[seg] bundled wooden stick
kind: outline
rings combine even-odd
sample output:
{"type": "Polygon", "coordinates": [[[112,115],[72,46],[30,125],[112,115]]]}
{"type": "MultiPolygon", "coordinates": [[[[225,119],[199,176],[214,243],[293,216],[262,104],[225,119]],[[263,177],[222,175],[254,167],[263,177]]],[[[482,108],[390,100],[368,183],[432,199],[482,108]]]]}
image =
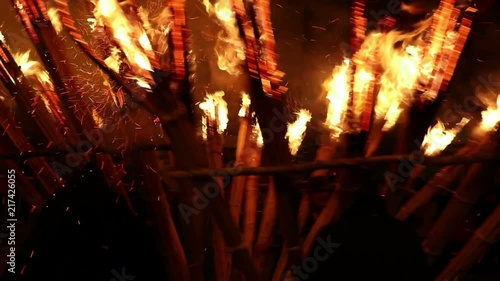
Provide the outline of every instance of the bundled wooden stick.
{"type": "MultiPolygon", "coordinates": [[[[31,158],[27,159],[27,163],[33,171],[44,188],[44,194],[41,194],[46,200],[63,184],[60,178],[45,159],[39,158],[31,158]]],[[[5,133],[10,139],[13,144],[21,154],[34,149],[32,145],[20,127],[16,123],[14,119],[1,101],[0,103],[0,125],[5,133]]]]}
{"type": "MultiPolygon", "coordinates": [[[[34,211],[38,212],[42,209],[46,202],[50,198],[48,195],[42,194],[38,191],[32,183],[28,180],[27,176],[23,173],[17,173],[16,176],[18,182],[17,186],[21,195],[25,202],[33,207],[34,211]]],[[[7,151],[15,149],[10,142],[6,136],[0,136],[0,153],[4,153],[7,151]]],[[[18,162],[11,160],[6,160],[0,162],[6,164],[6,166],[11,168],[17,171],[21,171],[18,162]]]]}
{"type": "Polygon", "coordinates": [[[478,185],[478,180],[482,176],[488,176],[492,174],[483,163],[476,163],[471,166],[457,189],[454,193],[452,198],[434,225],[427,238],[422,244],[425,251],[428,255],[431,262],[435,261],[435,258],[439,256],[452,235],[463,219],[481,197],[481,196],[485,194],[490,187],[488,183],[480,180],[478,185]]]}
{"type": "MultiPolygon", "coordinates": [[[[462,164],[457,166],[448,166],[442,169],[423,187],[408,201],[400,209],[395,216],[398,220],[405,221],[419,208],[429,202],[442,188],[446,188],[455,180],[458,175],[464,171],[466,167],[462,164]]],[[[462,155],[468,152],[476,152],[480,151],[489,145],[487,141],[484,141],[478,145],[475,141],[471,141],[456,154],[462,155]]]]}
{"type": "Polygon", "coordinates": [[[497,206],[495,210],[491,213],[484,223],[476,230],[473,236],[448,265],[438,276],[435,280],[440,281],[455,280],[453,279],[465,273],[479,260],[486,254],[488,249],[500,239],[500,206],[497,206]]]}

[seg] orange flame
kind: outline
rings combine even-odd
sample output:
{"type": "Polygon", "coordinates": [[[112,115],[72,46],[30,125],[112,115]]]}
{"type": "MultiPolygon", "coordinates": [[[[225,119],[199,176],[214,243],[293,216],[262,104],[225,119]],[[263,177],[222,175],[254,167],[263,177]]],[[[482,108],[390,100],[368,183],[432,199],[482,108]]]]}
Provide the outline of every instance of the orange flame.
{"type": "Polygon", "coordinates": [[[422,149],[426,156],[434,156],[440,153],[453,141],[456,136],[471,119],[463,118],[454,128],[450,129],[446,129],[444,123],[438,120],[437,124],[431,128],[429,128],[428,132],[424,138],[422,145],[422,149]]]}
{"type": "Polygon", "coordinates": [[[62,23],[57,10],[56,8],[49,8],[48,11],[48,16],[52,25],[56,31],[57,35],[58,34],[62,31],[63,27],[62,23]]]}
{"type": "Polygon", "coordinates": [[[148,71],[153,71],[152,66],[145,52],[151,50],[151,44],[145,32],[141,27],[129,20],[117,0],[96,0],[95,5],[94,14],[98,26],[107,26],[110,28],[115,40],[123,52],[129,63],[136,73],[140,74],[150,81],[152,81],[152,77],[148,71]]]}
{"type": "Polygon", "coordinates": [[[239,111],[238,114],[239,117],[245,117],[248,115],[249,109],[251,102],[249,95],[245,93],[242,93],[242,103],[239,111]]]}
{"type": "Polygon", "coordinates": [[[203,120],[205,127],[209,127],[213,124],[215,124],[218,133],[221,134],[226,130],[228,122],[228,113],[227,104],[223,98],[225,93],[223,91],[219,91],[212,94],[208,94],[203,102],[199,103],[199,107],[205,114],[205,118],[208,120],[203,120]]]}
{"type": "Polygon", "coordinates": [[[350,82],[350,61],[346,59],[342,65],[335,67],[331,78],[324,83],[324,87],[327,91],[327,98],[329,102],[325,125],[330,129],[332,138],[338,138],[343,131],[345,118],[351,91],[350,82]]]}
{"type": "Polygon", "coordinates": [[[223,31],[219,32],[217,41],[215,47],[215,51],[217,55],[219,69],[225,71],[231,75],[238,75],[242,73],[240,66],[245,62],[245,47],[243,42],[240,37],[239,31],[236,20],[235,13],[232,8],[232,0],[220,0],[214,5],[211,4],[209,0],[204,0],[203,2],[209,15],[214,15],[222,26],[223,31]]]}
{"type": "Polygon", "coordinates": [[[497,96],[496,104],[490,105],[486,110],[482,111],[482,120],[480,124],[480,129],[485,132],[491,131],[494,130],[499,123],[500,121],[500,95],[497,96]]]}
{"type": "Polygon", "coordinates": [[[302,109],[297,113],[297,118],[295,122],[288,124],[287,132],[285,137],[289,140],[289,148],[292,155],[296,155],[304,137],[308,122],[311,120],[311,114],[308,110],[302,109]]]}
{"type": "Polygon", "coordinates": [[[255,140],[257,147],[262,148],[264,144],[262,133],[257,119],[255,120],[255,124],[252,125],[252,136],[255,140]]]}

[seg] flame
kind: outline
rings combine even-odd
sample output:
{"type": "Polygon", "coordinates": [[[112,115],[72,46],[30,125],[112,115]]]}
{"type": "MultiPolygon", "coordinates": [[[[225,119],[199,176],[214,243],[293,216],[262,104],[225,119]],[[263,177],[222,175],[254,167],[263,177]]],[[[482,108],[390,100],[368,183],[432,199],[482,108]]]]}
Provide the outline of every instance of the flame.
{"type": "MultiPolygon", "coordinates": [[[[405,105],[410,104],[413,100],[413,92],[416,87],[416,83],[420,74],[419,68],[421,61],[421,51],[417,46],[409,45],[404,51],[392,49],[381,54],[388,65],[381,77],[381,87],[377,99],[375,110],[376,118],[386,120],[382,130],[387,131],[393,127],[397,121],[405,105]]],[[[394,41],[390,40],[385,44],[394,44],[394,41]]],[[[389,40],[391,37],[387,37],[389,40]]]]}
{"type": "Polygon", "coordinates": [[[482,118],[482,120],[480,124],[480,129],[484,131],[493,131],[500,121],[500,95],[497,95],[496,105],[489,106],[487,109],[481,112],[482,118]]]}
{"type": "Polygon", "coordinates": [[[438,120],[436,125],[429,129],[422,143],[422,148],[426,156],[434,156],[438,154],[444,150],[453,140],[456,136],[462,129],[471,119],[463,118],[454,128],[450,129],[446,129],[444,123],[438,120]]]}
{"type": "Polygon", "coordinates": [[[157,15],[150,18],[149,11],[142,7],[138,7],[138,15],[142,22],[145,33],[141,36],[147,36],[141,38],[140,41],[145,41],[140,45],[144,45],[151,50],[154,49],[157,54],[164,55],[167,53],[168,47],[168,36],[173,26],[173,16],[170,9],[168,7],[164,7],[157,15]]]}
{"type": "Polygon", "coordinates": [[[257,119],[256,120],[254,125],[253,123],[252,130],[252,135],[258,148],[262,148],[264,144],[262,133],[257,119]]]}
{"type": "Polygon", "coordinates": [[[289,140],[289,148],[292,155],[296,154],[302,142],[307,127],[307,123],[311,120],[311,114],[308,110],[302,109],[297,113],[297,120],[293,123],[289,123],[288,126],[287,132],[285,137],[289,140]]]}
{"type": "Polygon", "coordinates": [[[205,142],[207,140],[208,132],[207,116],[203,116],[201,120],[202,124],[201,125],[201,132],[202,138],[205,142]]]}
{"type": "Polygon", "coordinates": [[[95,31],[97,24],[97,20],[94,18],[87,18],[87,22],[89,23],[89,26],[92,32],[95,31]]]}
{"type": "Polygon", "coordinates": [[[48,90],[54,91],[54,88],[49,73],[45,70],[40,62],[32,60],[30,60],[30,51],[27,51],[23,53],[17,53],[13,55],[15,61],[25,76],[30,79],[34,79],[40,83],[44,87],[48,90]]]}
{"type": "Polygon", "coordinates": [[[61,19],[56,8],[49,8],[48,11],[48,16],[52,25],[56,31],[57,35],[58,34],[62,31],[63,27],[61,20],[61,19]]]}
{"type": "Polygon", "coordinates": [[[52,114],[62,123],[64,123],[65,119],[59,104],[60,103],[59,98],[55,92],[54,86],[49,74],[40,62],[32,60],[30,60],[30,50],[23,53],[17,53],[13,55],[14,60],[24,75],[31,83],[36,90],[37,98],[41,99],[48,112],[52,114]]]}
{"type": "Polygon", "coordinates": [[[5,43],[5,38],[2,32],[0,32],[0,42],[5,43]]]}
{"type": "Polygon", "coordinates": [[[209,0],[202,0],[209,14],[216,17],[221,25],[222,25],[223,31],[219,32],[215,48],[218,60],[218,68],[232,75],[238,75],[242,73],[240,66],[245,60],[245,47],[243,42],[240,37],[239,30],[233,9],[231,0],[220,0],[212,6],[209,0]]]}
{"type": "Polygon", "coordinates": [[[332,138],[337,138],[343,131],[344,122],[349,101],[351,88],[350,87],[350,61],[346,59],[342,65],[335,67],[331,78],[324,83],[324,87],[327,91],[327,98],[329,102],[326,121],[325,124],[330,129],[332,138]]]}
{"type": "Polygon", "coordinates": [[[107,26],[110,28],[115,40],[123,52],[132,67],[139,68],[135,71],[139,71],[142,75],[151,76],[139,70],[153,71],[152,66],[145,52],[150,49],[151,45],[143,29],[129,20],[117,0],[96,0],[95,4],[94,15],[99,26],[107,26]],[[137,42],[133,39],[138,39],[137,42]]]}
{"type": "Polygon", "coordinates": [[[121,54],[121,52],[118,48],[114,47],[112,47],[110,51],[110,56],[105,59],[104,62],[106,65],[107,66],[116,73],[119,73],[120,71],[120,66],[122,62],[120,54],[121,54]]]}
{"type": "Polygon", "coordinates": [[[245,93],[242,93],[242,102],[241,107],[238,113],[238,116],[241,117],[245,117],[248,115],[249,107],[251,103],[251,101],[249,95],[245,93]]]}
{"type": "Polygon", "coordinates": [[[216,124],[217,133],[222,134],[226,130],[228,122],[228,113],[227,104],[223,98],[225,94],[223,91],[218,91],[212,94],[207,94],[204,101],[199,104],[199,108],[204,111],[206,119],[204,124],[209,128],[211,124],[216,124]]]}

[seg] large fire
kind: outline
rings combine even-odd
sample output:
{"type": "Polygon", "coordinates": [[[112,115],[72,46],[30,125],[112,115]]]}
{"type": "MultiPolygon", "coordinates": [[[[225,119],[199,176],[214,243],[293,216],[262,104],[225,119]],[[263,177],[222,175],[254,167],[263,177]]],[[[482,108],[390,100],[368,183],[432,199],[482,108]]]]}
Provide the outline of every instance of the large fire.
{"type": "Polygon", "coordinates": [[[238,75],[242,73],[241,65],[245,62],[245,47],[239,33],[239,29],[237,25],[233,4],[231,0],[219,0],[213,6],[209,0],[202,0],[208,13],[215,16],[217,18],[223,29],[222,31],[218,33],[215,49],[217,56],[218,67],[222,70],[232,75],[238,75]]]}

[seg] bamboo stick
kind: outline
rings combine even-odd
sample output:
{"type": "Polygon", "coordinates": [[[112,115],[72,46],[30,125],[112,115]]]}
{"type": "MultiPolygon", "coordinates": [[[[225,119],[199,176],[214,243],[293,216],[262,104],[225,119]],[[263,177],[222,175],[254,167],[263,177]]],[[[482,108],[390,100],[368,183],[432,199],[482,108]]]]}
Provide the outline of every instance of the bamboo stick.
{"type": "MultiPolygon", "coordinates": [[[[322,135],[322,144],[319,148],[316,153],[316,157],[315,161],[330,161],[334,158],[336,150],[335,147],[336,141],[331,139],[331,137],[329,133],[322,135]]],[[[302,233],[303,230],[307,221],[310,216],[310,200],[309,195],[306,191],[302,197],[299,206],[298,217],[299,233],[302,233]]],[[[311,177],[316,178],[326,178],[328,174],[328,169],[323,169],[319,170],[313,170],[311,177]]]]}
{"type": "Polygon", "coordinates": [[[417,211],[417,209],[431,201],[434,197],[441,189],[449,186],[456,178],[460,174],[467,168],[463,165],[458,166],[448,166],[442,169],[421,189],[409,200],[404,204],[396,214],[395,218],[402,221],[406,221],[409,217],[417,211]]]}
{"type": "MultiPolygon", "coordinates": [[[[403,189],[412,190],[414,189],[415,182],[418,177],[426,170],[427,166],[425,165],[416,165],[409,176],[403,189]]],[[[456,155],[460,156],[465,155],[469,154],[468,153],[473,151],[473,146],[468,144],[459,149],[455,154],[456,155]]]]}
{"type": "MultiPolygon", "coordinates": [[[[259,175],[251,175],[253,176],[248,176],[245,187],[246,190],[245,195],[245,209],[243,231],[245,240],[250,250],[251,255],[252,253],[253,245],[255,237],[256,230],[257,208],[259,189],[259,175]]],[[[248,156],[247,161],[249,167],[258,167],[260,164],[260,150],[254,143],[251,148],[248,156]]]]}
{"type": "Polygon", "coordinates": [[[424,251],[428,254],[430,263],[433,263],[437,257],[441,254],[443,249],[463,219],[482,196],[487,192],[490,187],[487,183],[483,181],[478,184],[477,180],[491,174],[490,171],[485,172],[485,165],[482,163],[472,164],[450,201],[434,225],[427,238],[422,244],[424,251]]]}
{"type": "Polygon", "coordinates": [[[303,233],[306,224],[308,219],[309,219],[311,213],[310,198],[308,192],[303,192],[301,200],[299,205],[298,218],[298,223],[299,233],[303,233]]]}
{"type": "Polygon", "coordinates": [[[274,184],[274,179],[271,177],[269,177],[269,182],[262,216],[256,243],[254,253],[254,261],[257,267],[258,272],[262,274],[263,270],[263,266],[264,256],[267,253],[272,242],[272,236],[274,228],[276,223],[277,215],[277,205],[276,192],[274,184]]]}
{"type": "MultiPolygon", "coordinates": [[[[154,109],[163,114],[170,114],[178,112],[184,112],[184,114],[175,114],[176,118],[171,118],[166,121],[162,121],[162,124],[170,138],[172,145],[177,168],[182,169],[204,168],[208,167],[208,161],[206,156],[200,143],[196,140],[194,128],[184,104],[179,100],[177,96],[170,93],[168,85],[169,81],[165,80],[154,90],[158,92],[158,95],[148,95],[154,105],[163,105],[154,109]],[[163,101],[153,101],[160,96],[163,101]]],[[[229,252],[233,253],[233,259],[235,263],[243,272],[249,280],[257,280],[257,273],[254,267],[247,249],[243,243],[238,229],[231,216],[227,205],[222,198],[220,193],[208,203],[208,208],[218,225],[225,240],[227,249],[229,252]]],[[[192,204],[194,196],[194,189],[203,194],[203,186],[214,181],[208,174],[196,180],[181,180],[184,192],[184,203],[196,210],[197,210],[192,204]]],[[[198,238],[194,238],[193,244],[189,245],[191,249],[192,260],[197,261],[202,260],[204,254],[202,241],[198,238]]],[[[191,222],[186,226],[199,234],[202,230],[200,228],[202,221],[200,221],[203,210],[198,210],[200,212],[191,216],[191,222]]]]}
{"type": "Polygon", "coordinates": [[[159,162],[158,155],[154,151],[140,152],[140,165],[144,179],[143,187],[139,190],[147,206],[153,222],[154,232],[163,243],[160,243],[160,253],[163,258],[165,268],[172,272],[171,278],[175,280],[180,280],[187,281],[191,280],[186,259],[183,248],[172,217],[166,195],[162,187],[161,179],[157,171],[159,170],[159,162]]]}
{"type": "MultiPolygon", "coordinates": [[[[303,259],[309,255],[317,237],[322,229],[333,221],[339,220],[341,215],[352,203],[359,190],[359,186],[355,179],[355,173],[354,169],[342,168],[338,170],[338,177],[336,186],[326,205],[321,212],[319,216],[306,237],[303,245],[302,254],[303,259]]],[[[351,156],[359,154],[359,150],[356,149],[358,144],[361,148],[364,143],[359,144],[354,142],[355,138],[360,138],[364,136],[344,134],[341,137],[341,141],[342,149],[340,151],[347,156],[351,156]]]]}
{"type": "Polygon", "coordinates": [[[487,251],[494,244],[500,239],[500,204],[489,216],[486,220],[474,233],[467,243],[446,267],[438,276],[434,281],[444,281],[451,280],[467,272],[487,251]]]}
{"type": "Polygon", "coordinates": [[[284,280],[283,276],[289,272],[285,273],[287,266],[288,254],[288,250],[286,242],[284,242],[282,248],[281,253],[277,264],[274,273],[272,277],[272,281],[282,281],[284,280]]]}
{"type": "MultiPolygon", "coordinates": [[[[212,227],[214,248],[215,262],[216,280],[229,280],[230,271],[227,270],[227,260],[228,258],[225,252],[225,246],[224,241],[219,229],[213,219],[212,227]]],[[[207,133],[207,152],[210,168],[223,168],[223,163],[222,157],[223,141],[222,136],[217,133],[216,124],[208,124],[207,133]]],[[[224,187],[222,183],[222,179],[218,177],[214,178],[214,179],[218,184],[222,197],[224,193],[224,187]]]]}
{"type": "MultiPolygon", "coordinates": [[[[334,158],[336,151],[335,147],[336,143],[336,141],[331,139],[330,135],[329,133],[322,135],[322,144],[317,151],[315,161],[330,161],[334,158]]],[[[325,169],[321,169],[323,170],[314,170],[311,176],[314,177],[323,177],[327,176],[329,170],[325,169]]]]}
{"type": "MultiPolygon", "coordinates": [[[[240,229],[240,223],[243,201],[245,188],[247,177],[243,176],[237,176],[232,178],[230,197],[229,202],[230,214],[238,229],[240,229]]],[[[236,150],[236,160],[235,167],[241,167],[246,165],[246,158],[245,156],[248,139],[250,136],[249,124],[249,120],[247,116],[240,118],[240,125],[238,133],[237,143],[236,150]]],[[[232,257],[228,254],[226,269],[229,274],[232,270],[232,257]]]]}

